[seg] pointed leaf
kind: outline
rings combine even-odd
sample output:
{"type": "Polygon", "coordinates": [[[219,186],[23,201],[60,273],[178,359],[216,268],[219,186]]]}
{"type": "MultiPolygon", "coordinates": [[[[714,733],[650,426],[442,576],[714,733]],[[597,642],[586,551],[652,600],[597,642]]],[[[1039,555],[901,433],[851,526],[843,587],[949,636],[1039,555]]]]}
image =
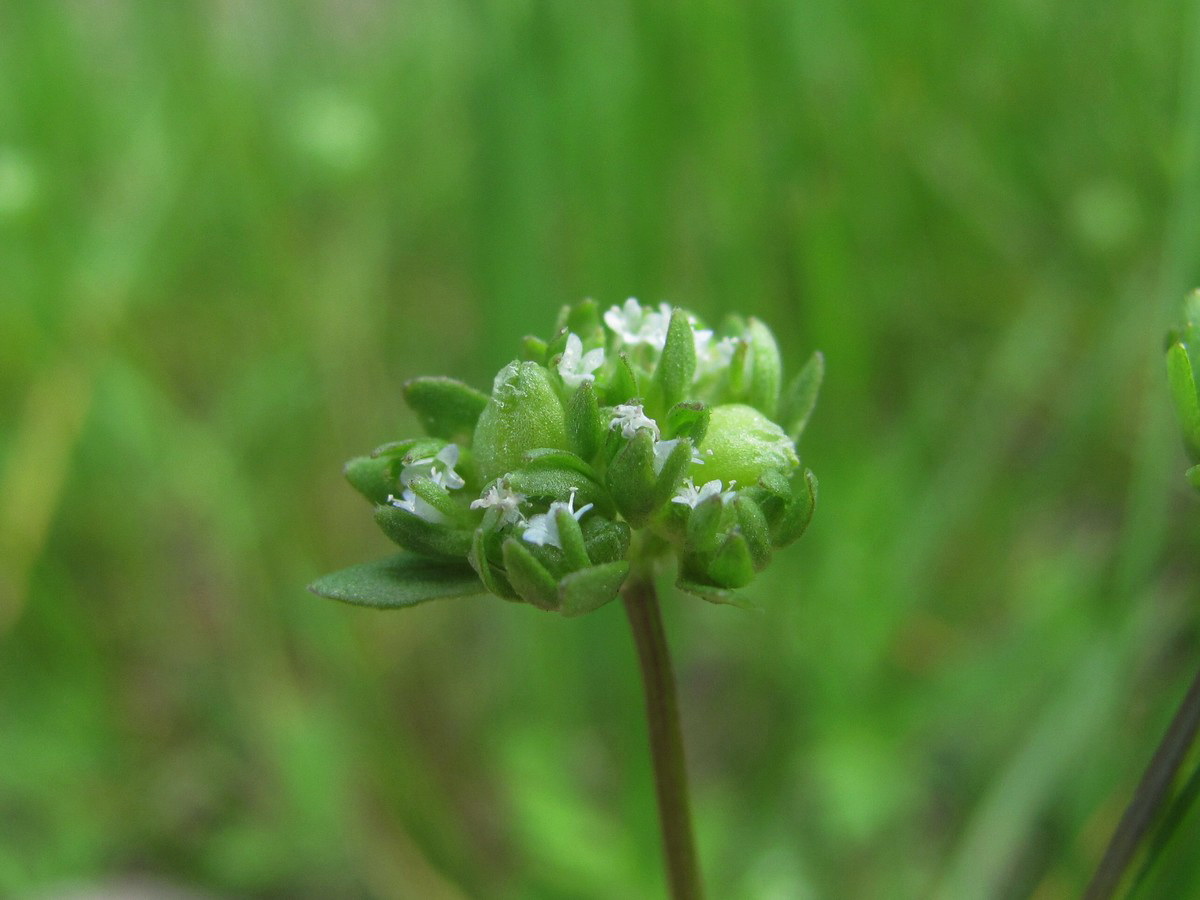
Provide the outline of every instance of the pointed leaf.
{"type": "Polygon", "coordinates": [[[464,559],[470,550],[472,533],[467,530],[429,522],[404,509],[389,505],[383,505],[376,508],[375,519],[385,534],[395,542],[406,549],[424,556],[464,559]]]}
{"type": "Polygon", "coordinates": [[[323,576],[307,587],[314,594],[350,604],[381,609],[403,608],[438,599],[477,595],[485,592],[484,586],[471,568],[465,565],[432,560],[408,553],[401,553],[384,559],[357,565],[323,576]]]}
{"type": "Polygon", "coordinates": [[[824,355],[818,351],[814,353],[807,363],[790,383],[781,397],[778,418],[794,443],[798,443],[816,404],[819,392],[824,376],[824,355]]]}
{"type": "Polygon", "coordinates": [[[752,317],[748,322],[746,336],[749,347],[749,367],[746,399],[748,404],[756,408],[769,418],[775,417],[779,399],[782,379],[782,363],[777,342],[772,332],[761,320],[752,317]]]}
{"type": "Polygon", "coordinates": [[[346,463],[343,472],[350,484],[375,505],[387,503],[387,497],[396,491],[399,462],[395,457],[356,457],[346,463]]]}
{"type": "Polygon", "coordinates": [[[456,379],[445,377],[423,377],[409,380],[403,387],[404,399],[417,415],[423,426],[430,435],[452,441],[466,442],[470,437],[480,416],[488,401],[487,395],[456,379]]]}
{"type": "Polygon", "coordinates": [[[527,602],[541,609],[550,610],[557,609],[559,601],[556,581],[539,561],[515,538],[508,538],[503,545],[502,550],[507,578],[520,596],[527,602]]]}
{"type": "Polygon", "coordinates": [[[1200,396],[1198,396],[1194,372],[1185,345],[1177,342],[1168,351],[1167,360],[1169,385],[1179,423],[1184,435],[1184,441],[1189,455],[1193,461],[1200,461],[1200,396]]]}
{"type": "Polygon", "coordinates": [[[668,327],[665,345],[654,373],[654,379],[660,389],[663,404],[668,408],[680,402],[691,385],[696,366],[695,342],[692,328],[684,311],[678,308],[673,311],[668,327]]]}
{"type": "Polygon", "coordinates": [[[584,381],[576,391],[568,405],[567,414],[567,433],[571,449],[584,460],[593,460],[603,445],[607,423],[600,410],[593,381],[584,381]]]}
{"type": "Polygon", "coordinates": [[[694,403],[678,403],[669,410],[666,417],[665,434],[667,438],[688,437],[697,447],[703,440],[710,420],[710,410],[704,403],[694,403]]]}
{"type": "Polygon", "coordinates": [[[717,605],[728,605],[747,610],[757,610],[757,606],[739,594],[731,590],[711,585],[707,585],[681,577],[676,584],[676,588],[717,605]]]}
{"type": "Polygon", "coordinates": [[[630,569],[629,562],[620,561],[583,569],[566,576],[559,582],[560,610],[564,616],[571,617],[579,616],[596,610],[615,599],[630,569]]]}

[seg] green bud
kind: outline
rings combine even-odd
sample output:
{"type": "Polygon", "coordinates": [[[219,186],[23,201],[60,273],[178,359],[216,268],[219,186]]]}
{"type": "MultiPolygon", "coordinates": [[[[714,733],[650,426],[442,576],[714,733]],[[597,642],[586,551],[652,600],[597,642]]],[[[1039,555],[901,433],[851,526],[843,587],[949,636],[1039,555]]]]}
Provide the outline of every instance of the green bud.
{"type": "Polygon", "coordinates": [[[740,404],[730,404],[712,407],[709,427],[699,450],[705,462],[704,477],[720,479],[725,482],[734,481],[743,487],[755,484],[766,471],[772,469],[788,471],[799,464],[794,445],[781,428],[753,407],[740,404]]]}
{"type": "Polygon", "coordinates": [[[410,380],[404,386],[403,391],[406,402],[414,410],[426,431],[432,436],[462,443],[468,442],[478,420],[488,401],[488,396],[455,379],[443,377],[423,377],[410,380]]]}
{"type": "Polygon", "coordinates": [[[527,451],[539,448],[568,448],[564,410],[546,369],[536,363],[515,361],[505,367],[495,378],[492,395],[478,420],[473,448],[480,475],[485,482],[517,469],[527,451]]]}

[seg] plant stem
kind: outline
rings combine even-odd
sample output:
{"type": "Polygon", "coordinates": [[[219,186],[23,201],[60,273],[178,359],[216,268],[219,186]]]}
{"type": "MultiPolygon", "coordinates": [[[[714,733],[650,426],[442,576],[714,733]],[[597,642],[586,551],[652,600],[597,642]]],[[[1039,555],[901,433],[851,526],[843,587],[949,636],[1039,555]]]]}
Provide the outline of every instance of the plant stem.
{"type": "Polygon", "coordinates": [[[1200,673],[1198,673],[1136,789],[1134,796],[1125,811],[1085,894],[1086,900],[1104,900],[1114,895],[1144,836],[1148,832],[1165,802],[1172,783],[1200,729],[1200,673]]]}
{"type": "Polygon", "coordinates": [[[685,758],[674,677],[655,587],[649,575],[635,572],[627,581],[621,592],[637,650],[642,674],[664,855],[671,896],[676,900],[700,900],[703,894],[695,849],[688,796],[685,758]]]}

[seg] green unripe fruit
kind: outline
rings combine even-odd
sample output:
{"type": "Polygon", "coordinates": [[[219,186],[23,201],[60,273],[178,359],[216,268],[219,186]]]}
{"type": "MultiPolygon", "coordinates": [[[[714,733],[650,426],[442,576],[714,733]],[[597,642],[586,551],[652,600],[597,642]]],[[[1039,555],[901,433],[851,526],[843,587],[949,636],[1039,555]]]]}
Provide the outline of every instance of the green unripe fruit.
{"type": "Polygon", "coordinates": [[[474,454],[481,478],[485,482],[502,476],[517,469],[528,451],[540,448],[568,449],[564,410],[546,369],[536,363],[514,361],[502,369],[495,378],[492,394],[478,421],[473,444],[474,454]]]}
{"type": "Polygon", "coordinates": [[[786,473],[799,464],[794,445],[782,428],[753,407],[741,404],[729,404],[712,407],[709,425],[699,451],[705,465],[693,468],[693,473],[706,480],[719,479],[726,483],[734,480],[741,488],[754,485],[763,473],[769,470],[781,470],[786,473]]]}

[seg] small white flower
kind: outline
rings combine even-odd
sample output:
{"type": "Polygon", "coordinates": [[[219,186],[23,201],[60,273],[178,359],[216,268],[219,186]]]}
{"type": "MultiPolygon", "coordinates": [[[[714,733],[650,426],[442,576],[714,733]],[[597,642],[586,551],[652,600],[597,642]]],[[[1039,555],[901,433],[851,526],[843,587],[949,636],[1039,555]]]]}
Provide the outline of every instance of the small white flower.
{"type": "Polygon", "coordinates": [[[573,507],[576,492],[572,491],[567,503],[559,501],[552,502],[547,513],[534,515],[529,519],[528,526],[521,536],[525,541],[540,546],[549,545],[562,549],[556,514],[560,510],[565,510],[577,521],[595,505],[590,502],[576,511],[573,507]]]}
{"type": "Polygon", "coordinates": [[[668,328],[671,316],[671,307],[665,303],[660,304],[657,312],[649,307],[643,308],[635,298],[628,298],[622,307],[612,306],[604,315],[604,322],[618,337],[622,343],[629,345],[646,344],[661,351],[665,345],[668,328]]]}
{"type": "Polygon", "coordinates": [[[524,518],[518,506],[526,499],[525,495],[512,491],[505,479],[501,479],[497,482],[491,484],[482,496],[471,503],[471,509],[478,509],[497,508],[501,510],[501,523],[518,523],[524,518]]]}
{"type": "Polygon", "coordinates": [[[610,422],[610,430],[620,430],[623,436],[628,439],[633,439],[640,430],[649,430],[656,441],[660,433],[657,423],[653,419],[645,415],[643,406],[639,404],[620,404],[613,408],[614,415],[610,422]]]}
{"type": "Polygon", "coordinates": [[[572,389],[578,388],[583,382],[595,380],[594,372],[605,362],[605,352],[602,347],[583,353],[582,340],[572,332],[568,336],[565,349],[558,364],[558,370],[565,384],[572,389]]]}
{"type": "MultiPolygon", "coordinates": [[[[660,474],[666,462],[679,443],[681,439],[675,439],[664,441],[657,441],[653,448],[654,455],[653,470],[656,475],[660,474]]],[[[691,458],[692,464],[705,464],[697,450],[693,447],[691,458]]]]}
{"type": "Polygon", "coordinates": [[[735,481],[730,481],[728,490],[722,492],[722,482],[718,480],[711,480],[698,489],[690,477],[685,480],[678,493],[672,498],[672,502],[688,506],[693,509],[706,500],[714,496],[719,496],[723,505],[729,502],[737,495],[734,489],[735,481]]]}
{"type": "Polygon", "coordinates": [[[401,498],[397,498],[393,495],[388,496],[387,501],[390,505],[407,511],[425,521],[435,524],[442,524],[448,521],[447,517],[439,510],[417,495],[409,488],[405,488],[401,498]]]}
{"type": "Polygon", "coordinates": [[[454,469],[460,455],[459,447],[451,442],[434,456],[418,459],[405,466],[400,475],[400,482],[406,487],[417,477],[422,476],[430,478],[434,483],[451,490],[462,488],[465,484],[464,480],[454,469]]]}

